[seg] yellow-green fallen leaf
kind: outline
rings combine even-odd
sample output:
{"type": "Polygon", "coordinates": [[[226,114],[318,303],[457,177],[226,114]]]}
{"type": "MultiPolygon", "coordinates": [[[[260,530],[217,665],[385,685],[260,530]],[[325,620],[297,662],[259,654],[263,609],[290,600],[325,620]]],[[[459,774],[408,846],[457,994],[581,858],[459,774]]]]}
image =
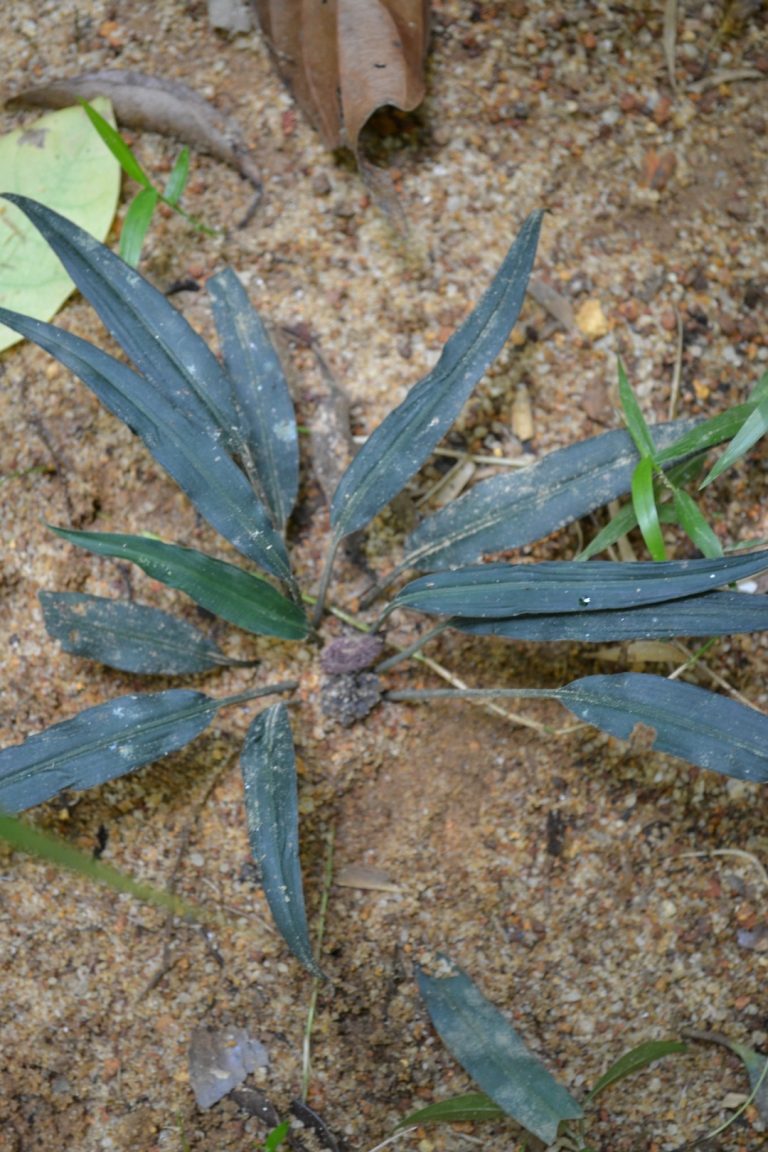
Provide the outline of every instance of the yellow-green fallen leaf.
{"type": "MultiPolygon", "coordinates": [[[[29,126],[0,138],[0,192],[22,193],[53,208],[101,240],[105,239],[115,214],[120,188],[120,167],[89,122],[80,106],[48,113],[29,126]]],[[[55,254],[28,219],[15,207],[0,200],[0,305],[44,321],[51,319],[75,288],[55,254]]],[[[0,324],[0,352],[22,338],[0,324]]],[[[114,120],[109,100],[100,98],[94,102],[103,117],[114,120]]]]}

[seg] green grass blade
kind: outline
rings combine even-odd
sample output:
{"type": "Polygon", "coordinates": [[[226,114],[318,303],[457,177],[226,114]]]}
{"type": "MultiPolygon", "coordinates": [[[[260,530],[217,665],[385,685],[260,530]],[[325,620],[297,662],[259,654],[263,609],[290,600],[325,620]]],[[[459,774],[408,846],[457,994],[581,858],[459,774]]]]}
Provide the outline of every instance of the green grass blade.
{"type": "Polygon", "coordinates": [[[334,495],[331,508],[331,523],[336,541],[364,526],[399,492],[420,467],[454,421],[474,387],[502,349],[521,309],[536,250],[543,212],[535,212],[527,218],[491,285],[478,305],[447,343],[435,368],[411,389],[405,400],[385,418],[358,453],[343,476],[334,495]]]}
{"type": "Polygon", "coordinates": [[[654,748],[704,768],[748,782],[761,783],[768,781],[768,717],[731,699],[680,681],[647,674],[624,673],[615,675],[598,675],[576,680],[553,694],[572,712],[581,719],[620,739],[628,740],[637,724],[654,731],[654,748]]]}
{"type": "Polygon", "coordinates": [[[690,495],[682,489],[674,489],[673,505],[679,525],[703,555],[709,558],[715,558],[723,555],[722,545],[700,509],[690,495]]]}
{"type": "Polygon", "coordinates": [[[637,607],[576,613],[519,616],[503,619],[452,618],[449,626],[473,635],[492,635],[516,641],[603,643],[624,642],[632,640],[663,640],[681,636],[710,637],[768,630],[768,596],[733,592],[710,592],[700,595],[637,607]]]}
{"type": "Polygon", "coordinates": [[[645,456],[637,465],[632,476],[631,487],[632,501],[639,528],[650,553],[655,561],[665,561],[667,556],[656,503],[654,487],[654,462],[650,456],[645,456]]]}
{"type": "Polygon", "coordinates": [[[271,1130],[266,1136],[263,1147],[263,1152],[276,1152],[286,1140],[290,1131],[290,1123],[287,1121],[283,1121],[271,1130]]]}
{"type": "Polygon", "coordinates": [[[750,400],[743,404],[735,406],[704,421],[698,423],[676,441],[656,452],[655,460],[658,467],[666,467],[672,462],[688,456],[701,454],[731,438],[737,433],[744,421],[758,404],[750,400]]]}
{"type": "Polygon", "coordinates": [[[582,1108],[551,1075],[538,1058],[534,1056],[498,1009],[487,1000],[464,973],[453,967],[450,975],[434,977],[417,970],[418,987],[434,1025],[445,1045],[483,1091],[506,1113],[545,1143],[550,1145],[556,1138],[562,1120],[583,1118],[582,1108]]]}
{"type": "Polygon", "coordinates": [[[116,892],[130,895],[141,901],[172,912],[178,916],[198,921],[219,923],[220,919],[216,914],[190,904],[173,893],[136,880],[107,863],[81,851],[66,841],[0,811],[0,838],[17,850],[77,874],[90,881],[103,884],[116,892]]]}
{"type": "Polygon", "coordinates": [[[768,568],[768,549],[752,554],[707,560],[702,559],[666,562],[596,562],[592,563],[551,561],[531,564],[489,564],[430,574],[408,583],[392,601],[388,609],[406,608],[436,615],[497,619],[519,615],[571,613],[582,616],[587,627],[590,614],[603,610],[622,609],[680,599],[714,590],[728,583],[748,578],[768,568]]]}
{"type": "Polygon", "coordinates": [[[642,459],[648,458],[654,461],[655,455],[655,448],[652,433],[646,421],[636,397],[629,383],[623,363],[619,358],[618,365],[618,382],[620,402],[628,430],[642,459]]]}
{"type": "Polygon", "coordinates": [[[762,399],[748,417],[739,431],[701,484],[701,488],[705,487],[718,477],[749,451],[752,446],[768,432],[768,397],[762,399]]]}
{"type": "Polygon", "coordinates": [[[147,380],[122,363],[82,339],[48,324],[0,308],[2,321],[48,351],[79,376],[107,408],[140,436],[149,450],[193,502],[203,517],[244,555],[288,584],[292,580],[285,542],[272,526],[265,509],[252,490],[243,473],[223,449],[219,432],[210,422],[192,420],[184,409],[172,403],[147,380]]]}
{"type": "Polygon", "coordinates": [[[235,408],[238,415],[240,435],[259,489],[269,509],[276,527],[283,529],[294,506],[298,492],[299,470],[298,436],[293,404],[282,365],[266,329],[234,272],[228,268],[210,278],[207,284],[225,365],[233,384],[235,408]]]}
{"type": "Polygon", "coordinates": [[[250,632],[293,640],[303,638],[307,632],[307,622],[301,607],[281,594],[270,584],[249,572],[200,552],[147,537],[115,533],[84,532],[53,528],[58,535],[71,543],[97,554],[135,563],[151,577],[188,595],[198,604],[215,615],[250,632]]]}
{"type": "Polygon", "coordinates": [[[127,175],[146,189],[152,189],[151,180],[129,147],[114,126],[103,117],[84,98],[79,101],[94,128],[104,143],[119,163],[127,175]]]}
{"type": "Polygon", "coordinates": [[[189,148],[185,146],[178,155],[168,179],[163,195],[164,202],[173,208],[177,207],[185,189],[189,174],[190,156],[189,148]]]}
{"type": "Polygon", "coordinates": [[[236,665],[244,662],[229,660],[213,641],[192,625],[158,609],[129,601],[121,601],[79,593],[56,593],[41,591],[39,596],[47,632],[70,654],[99,661],[110,667],[139,674],[172,675],[198,673],[231,663],[236,665]]]}
{"type": "Polygon", "coordinates": [[[294,956],[315,976],[324,977],[312,953],[307,924],[299,859],[297,782],[294,749],[287,709],[282,703],[262,711],[251,724],[241,754],[250,845],[255,860],[260,867],[264,892],[278,930],[294,956]]]}
{"type": "Polygon", "coordinates": [[[669,1055],[686,1054],[689,1050],[687,1045],[680,1041],[666,1040],[644,1042],[622,1055],[600,1078],[589,1093],[588,1100],[593,1101],[605,1090],[636,1072],[669,1055]]]}
{"type": "Polygon", "coordinates": [[[120,238],[120,254],[123,260],[132,267],[136,267],[139,262],[143,243],[160,196],[154,188],[144,188],[133,200],[124,218],[120,238]]]}
{"type": "MultiPolygon", "coordinates": [[[[628,492],[638,456],[628,432],[616,430],[556,450],[524,470],[500,474],[482,482],[428,518],[411,533],[406,542],[407,554],[401,568],[444,568],[477,561],[481,555],[530,544],[628,492]]],[[[691,421],[677,421],[654,427],[653,434],[658,451],[679,439],[682,431],[691,429],[691,421]]]]}
{"type": "Polygon", "coordinates": [[[503,1119],[507,1113],[484,1093],[468,1093],[441,1100],[412,1112],[402,1120],[398,1122],[397,1129],[430,1123],[476,1122],[486,1120],[496,1120],[503,1119]]]}

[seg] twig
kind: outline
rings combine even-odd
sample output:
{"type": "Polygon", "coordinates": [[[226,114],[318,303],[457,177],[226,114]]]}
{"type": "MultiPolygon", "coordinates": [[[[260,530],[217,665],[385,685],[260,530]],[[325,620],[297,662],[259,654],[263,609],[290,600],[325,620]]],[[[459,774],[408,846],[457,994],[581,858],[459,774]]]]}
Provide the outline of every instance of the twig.
{"type": "Polygon", "coordinates": [[[754,69],[736,69],[722,71],[703,78],[688,85],[686,91],[698,93],[720,85],[738,82],[768,80],[768,74],[754,69]]]}
{"type": "MultiPolygon", "coordinates": [[[[734,687],[723,677],[705,663],[701,663],[700,667],[711,680],[736,700],[755,711],[765,715],[763,711],[734,687]]],[[[668,679],[677,679],[689,667],[694,663],[698,663],[701,653],[693,653],[683,645],[678,645],[688,658],[684,664],[669,675],[668,679]]],[[[712,640],[702,647],[706,650],[711,646],[712,640]]]]}
{"type": "MultiPolygon", "coordinates": [[[[316,975],[313,980],[302,1048],[302,1071],[300,1101],[306,1105],[311,1073],[311,1040],[321,979],[316,975]]],[[[330,891],[332,883],[335,835],[335,829],[331,828],[328,834],[323,886],[318,921],[316,952],[319,958],[323,943],[330,891]]]]}
{"type": "Polygon", "coordinates": [[[677,345],[668,412],[668,418],[671,422],[675,417],[679,394],[682,370],[683,352],[684,332],[682,319],[679,311],[675,308],[675,313],[677,324],[677,345]]]}
{"type": "Polygon", "coordinates": [[[678,8],[677,0],[666,0],[664,11],[663,34],[663,44],[664,52],[670,84],[673,90],[676,91],[676,83],[675,70],[678,8]]]}

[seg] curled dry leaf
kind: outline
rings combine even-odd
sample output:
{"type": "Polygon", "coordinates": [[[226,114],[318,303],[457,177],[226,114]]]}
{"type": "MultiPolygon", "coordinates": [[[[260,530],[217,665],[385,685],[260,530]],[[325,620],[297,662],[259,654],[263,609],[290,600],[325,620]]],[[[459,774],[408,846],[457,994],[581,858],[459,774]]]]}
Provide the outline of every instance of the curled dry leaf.
{"type": "Polygon", "coordinates": [[[423,68],[427,45],[429,0],[332,0],[318,5],[315,0],[257,0],[256,6],[261,26],[272,48],[279,69],[301,107],[320,132],[325,144],[331,148],[346,146],[356,152],[360,131],[375,109],[388,104],[409,112],[422,101],[425,89],[423,68]]]}
{"type": "Polygon", "coordinates": [[[256,165],[244,142],[240,127],[230,118],[225,116],[196,92],[183,83],[134,71],[122,70],[102,70],[53,82],[44,86],[26,90],[13,98],[13,103],[49,108],[63,108],[77,103],[79,99],[90,100],[102,95],[111,101],[118,123],[130,127],[172,136],[193,147],[210,154],[238,171],[258,189],[262,186],[256,165]]]}

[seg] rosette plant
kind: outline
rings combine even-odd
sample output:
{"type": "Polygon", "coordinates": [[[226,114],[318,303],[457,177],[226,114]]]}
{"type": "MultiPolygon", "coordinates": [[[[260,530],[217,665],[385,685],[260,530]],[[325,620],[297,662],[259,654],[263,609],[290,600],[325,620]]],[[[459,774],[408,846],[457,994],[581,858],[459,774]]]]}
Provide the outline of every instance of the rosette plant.
{"type": "MultiPolygon", "coordinates": [[[[127,424],[239,558],[234,563],[152,536],[53,528],[63,542],[137,566],[236,628],[297,643],[311,638],[323,619],[336,550],[345,537],[364,529],[416,474],[455,420],[475,385],[502,349],[520,312],[536,250],[543,213],[528,216],[489,288],[443,350],[438,362],[370,436],[340,480],[330,506],[330,540],[311,619],[291,566],[285,532],[299,489],[299,441],[293,407],[277,353],[235,273],[227,268],[208,281],[222,361],[160,292],[102,244],[44,206],[19,196],[8,196],[38,228],[135,367],[56,327],[0,308],[0,321],[41,346],[80,378],[112,413],[127,424]]],[[[677,636],[713,636],[768,628],[768,598],[728,589],[768,566],[768,551],[670,562],[483,562],[544,536],[637,487],[638,466],[646,460],[628,432],[612,431],[552,453],[522,471],[485,480],[416,526],[405,542],[405,556],[369,598],[369,604],[395,580],[399,589],[384,606],[358,618],[361,629],[382,632],[395,609],[439,618],[419,643],[445,628],[515,640],[604,642],[677,636]]],[[[183,687],[119,697],[70,717],[0,753],[0,809],[13,814],[43,803],[64,790],[94,788],[180,748],[202,732],[220,707],[290,690],[293,684],[267,683],[223,700],[183,687]]],[[[756,782],[768,780],[768,717],[722,695],[656,675],[626,673],[583,677],[556,689],[477,689],[492,694],[554,698],[582,720],[625,739],[637,724],[653,730],[656,748],[708,769],[756,782]]],[[[276,925],[295,956],[314,974],[319,973],[308,935],[299,866],[297,785],[289,710],[283,702],[267,705],[251,723],[241,753],[250,841],[276,925]]],[[[41,596],[47,630],[68,652],[136,673],[178,677],[209,672],[231,662],[216,644],[192,625],[149,606],[83,594],[44,592],[41,596]]],[[[649,430],[652,463],[642,470],[656,484],[673,483],[713,446],[735,436],[763,402],[757,392],[749,402],[704,422],[676,421],[649,430]]],[[[391,692],[389,700],[420,693],[391,692]]]]}

